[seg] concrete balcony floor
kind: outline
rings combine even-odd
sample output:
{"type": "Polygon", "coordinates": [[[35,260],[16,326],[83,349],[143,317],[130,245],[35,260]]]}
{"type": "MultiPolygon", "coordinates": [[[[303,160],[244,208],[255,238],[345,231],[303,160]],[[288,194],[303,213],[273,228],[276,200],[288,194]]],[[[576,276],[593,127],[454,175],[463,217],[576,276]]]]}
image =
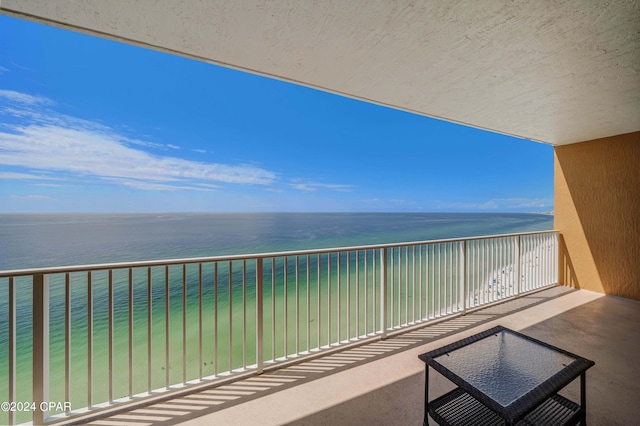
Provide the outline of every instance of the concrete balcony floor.
{"type": "MultiPolygon", "coordinates": [[[[135,408],[90,421],[90,425],[284,425],[421,425],[423,416],[424,364],[416,357],[420,354],[497,325],[505,326],[593,360],[597,364],[587,372],[587,420],[590,425],[631,425],[640,422],[640,356],[640,302],[566,287],[554,287],[507,302],[495,305],[447,320],[422,326],[382,341],[377,341],[333,352],[322,357],[295,363],[235,382],[135,408]]],[[[430,375],[430,399],[453,388],[452,384],[433,371],[430,375]]],[[[579,380],[575,380],[560,393],[579,403],[579,380]]]]}

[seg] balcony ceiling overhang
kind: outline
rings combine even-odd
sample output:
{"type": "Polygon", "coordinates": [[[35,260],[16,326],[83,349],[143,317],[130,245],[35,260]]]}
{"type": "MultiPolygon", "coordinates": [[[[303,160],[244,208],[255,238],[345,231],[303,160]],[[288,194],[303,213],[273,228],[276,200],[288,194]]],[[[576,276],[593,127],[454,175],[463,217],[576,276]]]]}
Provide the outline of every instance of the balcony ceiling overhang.
{"type": "Polygon", "coordinates": [[[140,0],[133,2],[93,0],[0,0],[0,8],[3,13],[260,74],[387,106],[528,139],[560,145],[627,133],[640,130],[640,2],[627,0],[609,2],[576,0],[538,1],[374,1],[368,0],[328,1],[245,0],[237,1],[173,0],[140,0]]]}

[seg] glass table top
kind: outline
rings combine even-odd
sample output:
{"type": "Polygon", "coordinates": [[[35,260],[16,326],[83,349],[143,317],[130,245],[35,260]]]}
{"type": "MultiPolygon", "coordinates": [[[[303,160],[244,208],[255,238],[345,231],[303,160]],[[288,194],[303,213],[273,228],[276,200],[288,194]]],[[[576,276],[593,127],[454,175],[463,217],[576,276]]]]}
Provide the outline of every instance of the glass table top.
{"type": "Polygon", "coordinates": [[[546,346],[512,333],[507,330],[503,330],[470,344],[432,359],[504,407],[526,394],[573,362],[575,358],[546,346]]]}

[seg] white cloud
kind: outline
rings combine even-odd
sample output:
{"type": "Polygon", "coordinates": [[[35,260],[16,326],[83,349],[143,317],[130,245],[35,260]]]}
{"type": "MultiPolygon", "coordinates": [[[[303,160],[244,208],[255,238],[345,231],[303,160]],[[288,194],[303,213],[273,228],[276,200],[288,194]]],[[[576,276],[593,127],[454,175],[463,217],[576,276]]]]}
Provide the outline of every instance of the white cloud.
{"type": "Polygon", "coordinates": [[[26,173],[0,172],[0,179],[53,179],[40,174],[44,172],[64,173],[66,177],[87,178],[97,178],[123,186],[148,190],[211,190],[219,187],[218,183],[269,185],[279,178],[276,173],[251,165],[234,165],[186,160],[178,157],[156,155],[137,147],[179,150],[179,146],[171,144],[166,145],[129,138],[119,134],[109,127],[102,124],[60,114],[46,108],[54,103],[49,99],[7,90],[0,90],[0,97],[10,101],[18,106],[1,109],[0,113],[15,116],[23,124],[0,127],[0,164],[28,169],[26,173]]]}
{"type": "Polygon", "coordinates": [[[328,184],[313,182],[309,182],[295,181],[294,179],[293,183],[290,183],[289,186],[300,191],[311,192],[317,191],[319,189],[327,189],[340,192],[352,192],[352,185],[338,184],[328,184]]]}
{"type": "Polygon", "coordinates": [[[0,66],[0,75],[4,73],[6,73],[10,71],[10,70],[4,67],[0,66]]]}
{"type": "Polygon", "coordinates": [[[15,91],[9,90],[0,90],[0,97],[8,101],[15,103],[20,104],[31,106],[40,105],[54,105],[55,103],[51,100],[45,97],[35,96],[15,91]]]}
{"type": "Polygon", "coordinates": [[[416,205],[416,202],[412,200],[398,199],[391,199],[389,202],[393,205],[399,206],[397,205],[404,206],[412,206],[416,205]]]}
{"type": "Polygon", "coordinates": [[[203,191],[213,191],[205,185],[196,186],[182,185],[174,185],[143,181],[132,179],[127,179],[113,178],[108,180],[123,186],[136,189],[160,191],[194,190],[203,191]]]}
{"type": "Polygon", "coordinates": [[[248,184],[269,184],[276,179],[275,173],[256,167],[245,165],[236,166],[223,164],[196,162],[168,156],[159,156],[127,146],[127,139],[114,134],[103,133],[87,129],[68,128],[52,125],[30,125],[28,126],[15,128],[16,133],[0,132],[0,164],[23,167],[31,169],[68,172],[81,176],[85,175],[106,178],[123,178],[157,182],[185,182],[196,180],[204,182],[218,182],[248,184]]]}
{"type": "Polygon", "coordinates": [[[434,206],[440,210],[448,209],[455,210],[515,210],[530,210],[528,211],[551,209],[553,206],[553,201],[549,199],[535,198],[496,198],[480,202],[452,202],[434,201],[434,206]]]}
{"type": "Polygon", "coordinates": [[[504,199],[496,199],[495,202],[502,205],[513,208],[547,208],[553,205],[553,201],[549,199],[535,198],[508,198],[504,199]]]}
{"type": "Polygon", "coordinates": [[[30,194],[28,195],[12,195],[9,197],[13,199],[26,200],[50,200],[51,198],[52,197],[36,194],[30,194]]]}
{"type": "Polygon", "coordinates": [[[0,179],[15,180],[61,180],[60,178],[52,177],[47,175],[26,173],[14,172],[0,172],[0,179]]]}

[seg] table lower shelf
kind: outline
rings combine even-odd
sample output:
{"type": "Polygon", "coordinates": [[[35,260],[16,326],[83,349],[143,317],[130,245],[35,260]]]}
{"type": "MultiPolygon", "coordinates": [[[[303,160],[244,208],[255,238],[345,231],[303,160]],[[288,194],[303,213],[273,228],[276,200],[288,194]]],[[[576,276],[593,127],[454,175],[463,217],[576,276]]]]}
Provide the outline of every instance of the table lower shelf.
{"type": "MultiPolygon", "coordinates": [[[[434,400],[429,403],[429,414],[439,425],[448,426],[483,426],[504,425],[505,421],[494,412],[461,389],[458,388],[434,400]]],[[[577,424],[579,420],[578,414],[581,407],[577,404],[559,395],[555,394],[544,402],[518,422],[517,426],[534,425],[570,425],[577,424]]]]}

